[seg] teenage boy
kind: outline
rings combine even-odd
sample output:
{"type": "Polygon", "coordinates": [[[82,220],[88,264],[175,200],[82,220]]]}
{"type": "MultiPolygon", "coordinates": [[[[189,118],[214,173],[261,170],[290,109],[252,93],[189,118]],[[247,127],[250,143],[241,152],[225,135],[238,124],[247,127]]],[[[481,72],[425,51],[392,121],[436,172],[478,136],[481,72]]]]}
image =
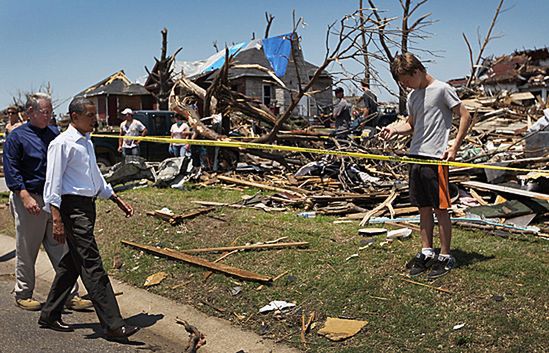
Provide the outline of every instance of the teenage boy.
{"type": "MultiPolygon", "coordinates": [[[[446,161],[453,161],[466,134],[471,120],[470,116],[453,88],[429,75],[422,63],[409,52],[397,56],[391,65],[391,74],[403,86],[412,90],[408,96],[407,102],[408,118],[404,123],[384,128],[380,133],[380,138],[387,139],[396,134],[411,134],[410,156],[422,159],[438,159],[446,161]],[[449,147],[449,139],[453,115],[458,115],[460,119],[458,131],[453,145],[449,147]]],[[[428,279],[435,279],[448,273],[456,264],[455,259],[450,255],[451,237],[451,223],[448,211],[450,207],[450,199],[448,187],[448,166],[434,165],[412,164],[409,170],[409,190],[411,203],[419,208],[420,218],[420,230],[422,249],[407,265],[410,271],[410,276],[417,276],[429,269],[428,279]],[[433,211],[438,219],[441,248],[440,253],[437,257],[433,248],[433,234],[434,224],[433,211]]]]}

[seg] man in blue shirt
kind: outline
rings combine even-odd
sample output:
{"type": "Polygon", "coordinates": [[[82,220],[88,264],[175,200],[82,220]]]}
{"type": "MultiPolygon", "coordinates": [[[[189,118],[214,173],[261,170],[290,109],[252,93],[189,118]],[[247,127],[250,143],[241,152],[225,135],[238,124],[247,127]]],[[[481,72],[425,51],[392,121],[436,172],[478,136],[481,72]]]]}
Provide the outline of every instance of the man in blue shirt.
{"type": "MultiPolygon", "coordinates": [[[[16,282],[14,291],[17,306],[30,311],[40,310],[41,304],[33,298],[33,292],[35,285],[35,264],[40,246],[42,243],[55,270],[67,249],[66,246],[53,238],[51,216],[42,210],[44,204],[42,196],[46,177],[46,162],[47,150],[50,143],[60,133],[48,125],[52,114],[51,98],[47,94],[36,93],[28,96],[26,107],[29,121],[13,131],[9,134],[4,147],[3,163],[6,183],[10,191],[10,209],[15,220],[16,234],[16,282]]],[[[66,304],[73,309],[84,309],[92,306],[91,302],[74,295],[66,304]]],[[[77,294],[76,287],[72,294],[77,294]]]]}

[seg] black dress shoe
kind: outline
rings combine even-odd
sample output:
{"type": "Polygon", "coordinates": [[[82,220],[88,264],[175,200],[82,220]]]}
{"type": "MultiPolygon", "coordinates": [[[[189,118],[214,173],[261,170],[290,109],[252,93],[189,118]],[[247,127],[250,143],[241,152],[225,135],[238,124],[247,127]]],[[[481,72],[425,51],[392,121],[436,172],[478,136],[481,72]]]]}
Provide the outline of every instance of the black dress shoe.
{"type": "Polygon", "coordinates": [[[49,320],[41,318],[40,318],[38,322],[41,328],[48,328],[56,331],[65,332],[73,332],[74,330],[68,325],[64,323],[61,319],[55,320],[49,320]]]}
{"type": "Polygon", "coordinates": [[[129,337],[139,331],[141,329],[138,327],[129,325],[125,325],[117,329],[111,330],[107,330],[106,334],[105,335],[107,339],[123,339],[129,337]]]}

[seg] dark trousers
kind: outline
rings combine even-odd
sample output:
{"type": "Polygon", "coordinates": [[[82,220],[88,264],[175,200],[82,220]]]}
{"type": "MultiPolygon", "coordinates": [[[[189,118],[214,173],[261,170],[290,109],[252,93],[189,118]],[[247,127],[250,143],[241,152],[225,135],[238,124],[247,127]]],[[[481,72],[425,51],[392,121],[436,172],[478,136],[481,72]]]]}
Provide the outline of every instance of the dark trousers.
{"type": "Polygon", "coordinates": [[[63,256],[59,264],[59,270],[56,275],[46,302],[42,309],[41,318],[48,320],[56,320],[60,319],[66,301],[78,277],[81,276],[82,280],[92,302],[100,322],[104,329],[114,330],[124,325],[116,299],[108,276],[104,269],[97,245],[94,236],[94,227],[96,218],[95,199],[87,197],[68,195],[63,195],[60,210],[69,251],[63,256]]]}

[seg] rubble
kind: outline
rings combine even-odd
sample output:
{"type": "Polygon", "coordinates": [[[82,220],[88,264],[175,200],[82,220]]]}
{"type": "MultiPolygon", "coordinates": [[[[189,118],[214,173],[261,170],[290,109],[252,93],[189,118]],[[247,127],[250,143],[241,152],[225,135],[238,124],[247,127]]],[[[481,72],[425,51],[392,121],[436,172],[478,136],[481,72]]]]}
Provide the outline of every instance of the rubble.
{"type": "MultiPolygon", "coordinates": [[[[284,115],[278,117],[258,101],[230,89],[230,73],[241,65],[226,51],[223,64],[210,75],[207,82],[194,81],[182,75],[174,85],[170,99],[170,108],[189,117],[189,122],[200,138],[215,141],[268,142],[280,147],[280,151],[245,148],[232,148],[213,146],[201,147],[205,152],[199,161],[186,158],[173,158],[163,161],[155,172],[155,186],[183,188],[184,183],[193,182],[200,187],[223,183],[232,188],[255,188],[265,191],[264,195],[238,204],[222,205],[228,207],[255,207],[267,212],[293,210],[302,217],[329,215],[338,216],[343,220],[360,221],[360,227],[382,219],[388,222],[410,222],[402,216],[416,216],[418,212],[408,199],[408,166],[404,163],[353,157],[353,152],[382,156],[406,156],[410,136],[403,136],[387,141],[380,140],[375,134],[376,128],[361,123],[376,117],[360,118],[351,130],[337,131],[329,128],[331,122],[328,116],[306,117],[284,115]],[[325,155],[310,153],[306,149],[327,151],[325,155]],[[200,87],[206,83],[210,84],[207,89],[200,87]],[[192,108],[198,104],[202,109],[192,108]]],[[[543,223],[548,213],[549,181],[546,174],[522,172],[526,170],[548,170],[549,112],[546,93],[549,49],[518,52],[512,55],[486,60],[474,78],[466,85],[457,87],[463,103],[473,118],[473,123],[460,149],[456,162],[491,165],[494,169],[463,167],[450,167],[451,215],[456,224],[479,225],[495,229],[549,234],[549,229],[543,223]],[[540,225],[539,231],[525,223],[525,218],[517,226],[497,220],[471,217],[479,207],[493,208],[498,195],[504,196],[510,203],[524,203],[527,198],[542,200],[541,207],[524,206],[533,212],[511,212],[506,219],[534,214],[530,222],[540,225]],[[497,168],[498,166],[523,169],[519,171],[497,168]]],[[[399,115],[396,119],[376,119],[386,123],[397,124],[406,118],[399,115]]],[[[453,130],[454,136],[459,122],[455,120],[453,130]]]]}

